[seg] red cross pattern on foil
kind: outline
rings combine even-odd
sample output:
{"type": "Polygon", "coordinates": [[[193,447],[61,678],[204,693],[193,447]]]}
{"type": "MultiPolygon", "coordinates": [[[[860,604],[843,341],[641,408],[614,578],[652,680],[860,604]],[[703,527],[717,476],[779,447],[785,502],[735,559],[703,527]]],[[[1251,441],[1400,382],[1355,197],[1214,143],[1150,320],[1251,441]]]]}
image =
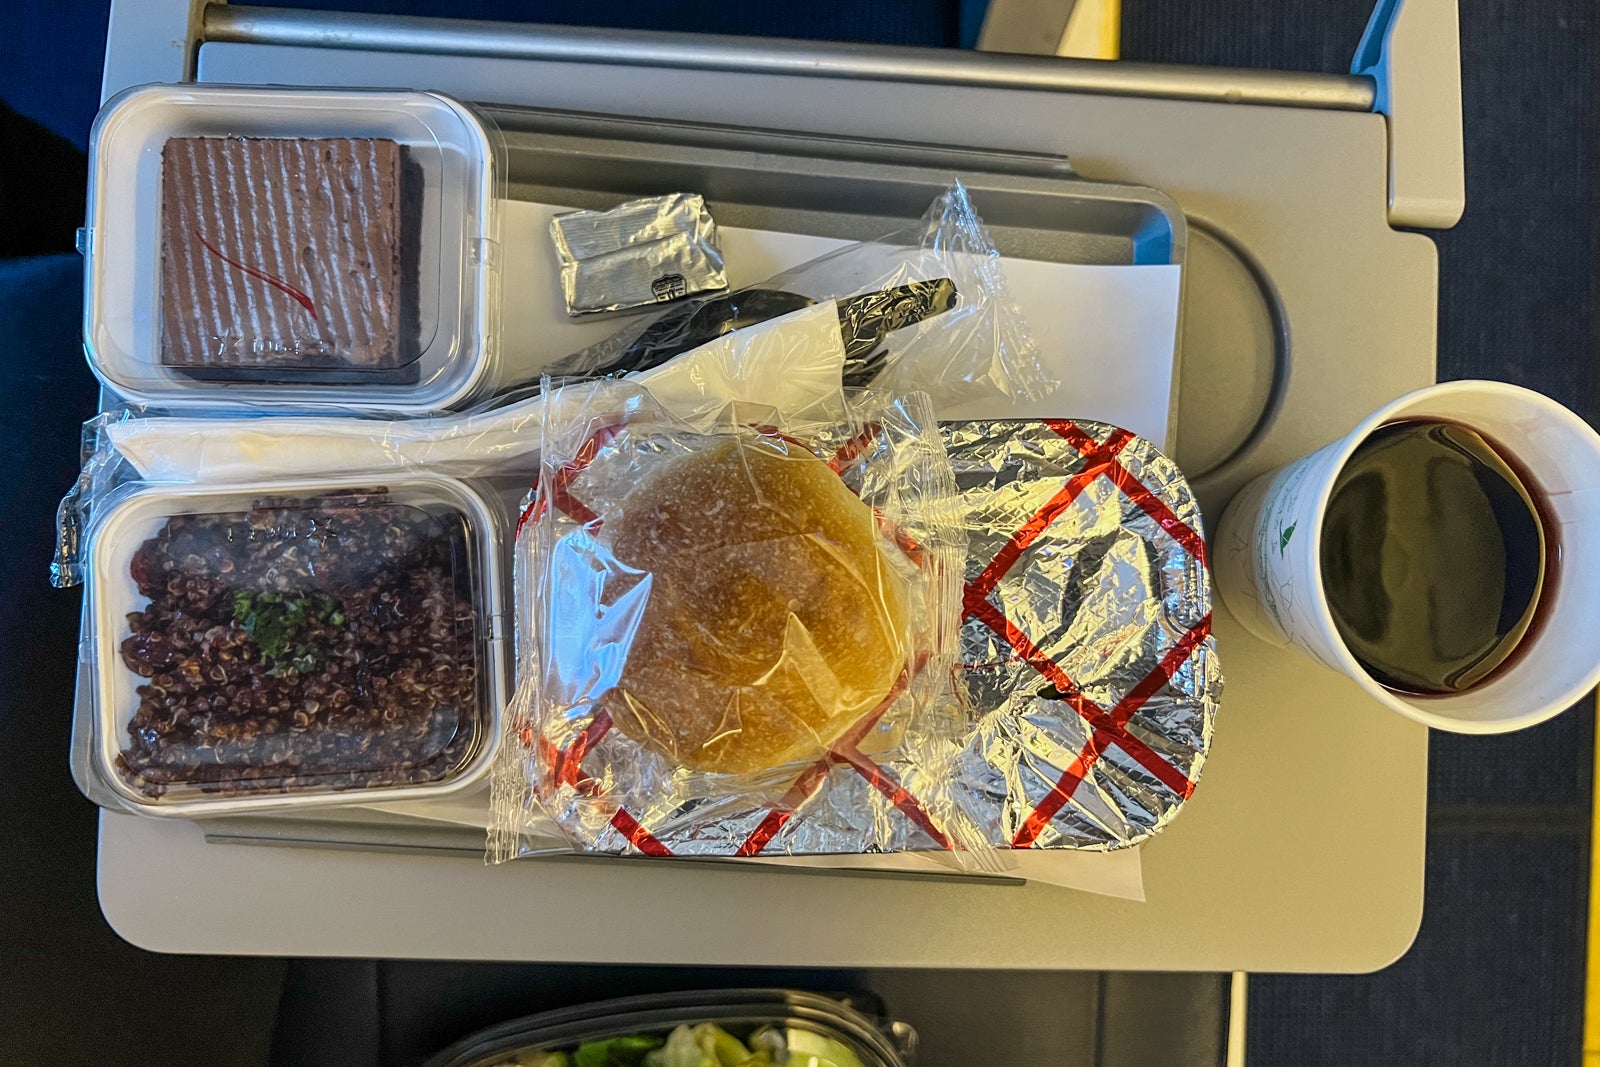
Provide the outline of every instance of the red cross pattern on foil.
{"type": "MultiPolygon", "coordinates": [[[[903,674],[883,700],[798,775],[787,791],[765,814],[732,856],[757,857],[827,779],[834,766],[851,767],[927,835],[939,849],[950,850],[951,842],[916,796],[902,786],[893,774],[858,750],[861,743],[904,692],[912,676],[923,668],[920,662],[903,674]]],[[[538,752],[556,789],[564,785],[593,800],[602,800],[607,792],[603,785],[581,767],[583,762],[615,725],[608,713],[600,709],[563,750],[542,736],[537,737],[538,752]]],[[[572,483],[621,432],[622,425],[604,426],[585,441],[573,460],[559,467],[548,481],[550,505],[575,520],[595,530],[603,519],[568,492],[572,483]]],[[[675,853],[620,803],[614,809],[608,823],[639,852],[653,856],[671,856],[675,853]]],[[[870,426],[840,447],[828,463],[835,474],[842,474],[865,450],[882,427],[870,426]]],[[[517,531],[543,513],[547,496],[538,492],[519,518],[517,531]]],[[[907,545],[897,532],[896,540],[915,560],[921,549],[913,543],[907,545]]],[[[757,426],[758,430],[799,445],[794,439],[757,426]]],[[[531,728],[524,733],[531,742],[531,728]]]]}
{"type": "Polygon", "coordinates": [[[1207,556],[1204,538],[1174,514],[1169,506],[1120,463],[1118,455],[1135,436],[1118,428],[1100,443],[1070,420],[1046,419],[1042,424],[1077,448],[1083,458],[1082,466],[1007,542],[964,592],[964,618],[977,620],[989,628],[1052,685],[1066,703],[1093,729],[1090,737],[1073,762],[1054,783],[1050,792],[1033,808],[1010,842],[1013,848],[1031,848],[1058,812],[1068,804],[1110,745],[1116,746],[1185,801],[1191,795],[1195,783],[1126,728],[1145,703],[1169,683],[1174,673],[1209,635],[1212,616],[1208,613],[1163,655],[1157,665],[1108,711],[1084,696],[1066,672],[1043,652],[990,600],[994,590],[1027,550],[1097,478],[1107,478],[1130,501],[1148,515],[1204,566],[1207,556]]]}

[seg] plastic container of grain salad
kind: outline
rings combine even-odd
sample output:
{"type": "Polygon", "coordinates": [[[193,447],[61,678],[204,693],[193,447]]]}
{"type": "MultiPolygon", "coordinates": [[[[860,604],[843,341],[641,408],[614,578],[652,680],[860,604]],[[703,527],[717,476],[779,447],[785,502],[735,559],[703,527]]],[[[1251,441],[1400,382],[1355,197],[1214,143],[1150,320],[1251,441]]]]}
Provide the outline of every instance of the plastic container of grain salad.
{"type": "Polygon", "coordinates": [[[92,715],[79,786],[101,805],[157,815],[236,814],[264,809],[411,799],[461,792],[484,780],[497,747],[509,684],[500,511],[476,486],[439,475],[411,473],[382,480],[323,479],[241,485],[148,485],[131,487],[103,508],[88,534],[87,623],[80,669],[90,681],[92,715]]]}

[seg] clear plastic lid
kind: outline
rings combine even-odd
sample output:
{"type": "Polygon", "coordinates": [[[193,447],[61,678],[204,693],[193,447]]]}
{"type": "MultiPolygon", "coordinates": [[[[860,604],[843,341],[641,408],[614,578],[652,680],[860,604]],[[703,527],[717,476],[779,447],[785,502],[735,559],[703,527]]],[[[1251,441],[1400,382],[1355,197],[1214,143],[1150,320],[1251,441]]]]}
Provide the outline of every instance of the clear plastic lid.
{"type": "Polygon", "coordinates": [[[89,537],[90,656],[95,690],[94,772],[131,808],[167,814],[212,813],[358,797],[382,789],[387,800],[464,788],[483,776],[497,744],[506,683],[500,613],[503,601],[496,515],[475,491],[449,479],[410,475],[382,486],[317,483],[220,488],[149,486],[108,507],[89,537]]]}
{"type": "Polygon", "coordinates": [[[685,1063],[730,1063],[798,1067],[906,1067],[915,1051],[916,1033],[906,1024],[874,1021],[846,1004],[816,994],[796,991],[751,989],[655,994],[582,1005],[508,1022],[463,1039],[428,1061],[425,1067],[583,1067],[585,1063],[638,1064],[642,1067],[673,1067],[685,1063]]]}
{"type": "Polygon", "coordinates": [[[467,403],[494,385],[498,323],[498,197],[504,180],[499,133],[471,108],[437,93],[391,90],[155,85],[125,91],[104,105],[91,134],[88,212],[82,246],[86,259],[85,343],[90,363],[103,382],[130,401],[162,407],[436,412],[467,403]]]}

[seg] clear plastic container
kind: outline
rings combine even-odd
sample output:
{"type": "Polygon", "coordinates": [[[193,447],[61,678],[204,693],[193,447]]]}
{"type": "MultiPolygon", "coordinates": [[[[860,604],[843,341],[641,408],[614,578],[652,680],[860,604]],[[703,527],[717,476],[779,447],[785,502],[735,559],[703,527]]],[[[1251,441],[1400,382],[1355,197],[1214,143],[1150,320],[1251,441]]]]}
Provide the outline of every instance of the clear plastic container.
{"type": "Polygon", "coordinates": [[[394,90],[157,85],[129,89],[104,105],[91,132],[87,222],[80,244],[85,256],[85,347],[91,366],[106,385],[131,402],[163,408],[432,413],[463,406],[494,387],[498,359],[499,199],[504,183],[502,140],[494,126],[466,105],[436,93],[394,90]]]}
{"type": "Polygon", "coordinates": [[[90,533],[85,668],[93,684],[93,725],[88,755],[91,800],[145,813],[183,815],[235,813],[273,807],[435,796],[465,789],[484,779],[498,744],[507,684],[499,514],[472,486],[434,475],[404,475],[380,485],[322,481],[225,487],[147,485],[106,506],[90,533]]]}
{"type": "Polygon", "coordinates": [[[541,1014],[505,1023],[466,1038],[430,1059],[424,1067],[579,1067],[572,1053],[586,1043],[636,1036],[666,1041],[677,1027],[711,1023],[756,1049],[784,1050],[788,1066],[798,1067],[908,1067],[915,1051],[916,1033],[906,1024],[875,1020],[838,1001],[812,993],[783,990],[722,990],[657,994],[606,1001],[541,1014]],[[566,1052],[566,1061],[549,1057],[566,1052]]]}

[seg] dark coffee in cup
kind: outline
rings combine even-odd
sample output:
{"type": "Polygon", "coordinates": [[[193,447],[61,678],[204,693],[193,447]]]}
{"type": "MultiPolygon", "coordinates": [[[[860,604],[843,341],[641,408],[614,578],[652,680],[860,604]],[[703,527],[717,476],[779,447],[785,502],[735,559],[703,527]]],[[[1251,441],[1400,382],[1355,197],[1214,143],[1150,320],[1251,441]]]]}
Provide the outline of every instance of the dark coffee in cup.
{"type": "Polygon", "coordinates": [[[1535,621],[1546,580],[1548,544],[1539,505],[1523,479],[1481,434],[1453,422],[1422,420],[1383,425],[1358,446],[1337,477],[1323,522],[1320,558],[1324,591],[1340,636],[1362,667],[1382,686],[1407,694],[1453,694],[1477,685],[1508,661],[1535,621]]]}

